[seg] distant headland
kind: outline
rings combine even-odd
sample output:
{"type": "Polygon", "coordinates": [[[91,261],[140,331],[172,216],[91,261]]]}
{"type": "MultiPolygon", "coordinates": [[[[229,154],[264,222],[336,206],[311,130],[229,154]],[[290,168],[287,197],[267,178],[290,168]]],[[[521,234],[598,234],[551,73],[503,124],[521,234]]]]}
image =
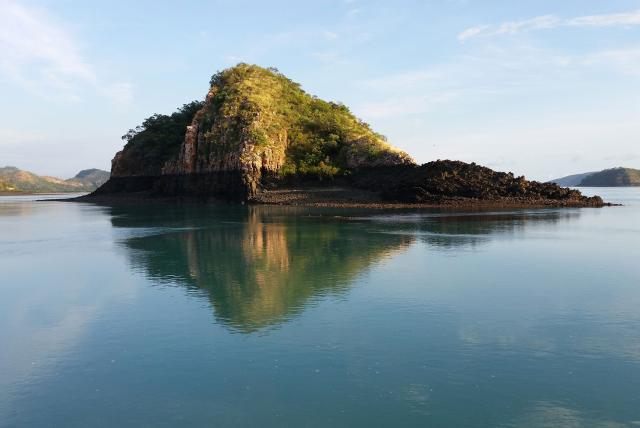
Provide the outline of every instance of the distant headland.
{"type": "Polygon", "coordinates": [[[627,187],[640,186],[640,170],[630,168],[619,167],[602,170],[598,172],[590,172],[572,175],[553,180],[551,182],[562,186],[585,187],[627,187]]]}
{"type": "Polygon", "coordinates": [[[113,159],[110,179],[93,193],[80,200],[105,201],[124,199],[133,200],[154,198],[173,199],[193,198],[276,204],[339,206],[420,206],[446,205],[603,206],[600,197],[585,197],[579,191],[560,187],[555,184],[532,181],[470,163],[442,160],[417,165],[411,156],[387,143],[386,139],[356,117],[343,104],[324,101],[303,91],[300,86],[274,69],[244,63],[214,74],[204,102],[196,101],[186,104],[171,115],[154,114],[124,136],[125,146],[113,159]]]}
{"type": "Polygon", "coordinates": [[[73,177],[68,179],[64,179],[48,176],[40,176],[31,172],[23,170],[13,166],[7,166],[5,167],[0,167],[0,194],[49,193],[90,192],[94,191],[109,179],[110,173],[99,169],[87,169],[81,171],[73,177]]]}

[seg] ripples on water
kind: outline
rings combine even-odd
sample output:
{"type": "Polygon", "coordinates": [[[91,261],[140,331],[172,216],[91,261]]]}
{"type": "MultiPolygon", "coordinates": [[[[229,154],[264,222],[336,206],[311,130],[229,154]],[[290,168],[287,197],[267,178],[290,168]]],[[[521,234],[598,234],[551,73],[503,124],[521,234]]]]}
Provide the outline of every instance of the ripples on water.
{"type": "Polygon", "coordinates": [[[600,209],[554,209],[483,212],[327,210],[274,207],[153,206],[141,207],[107,207],[50,201],[34,203],[27,198],[0,199],[0,426],[138,426],[142,425],[291,426],[629,426],[640,423],[640,270],[636,264],[640,253],[640,189],[586,189],[626,206],[600,209]]]}

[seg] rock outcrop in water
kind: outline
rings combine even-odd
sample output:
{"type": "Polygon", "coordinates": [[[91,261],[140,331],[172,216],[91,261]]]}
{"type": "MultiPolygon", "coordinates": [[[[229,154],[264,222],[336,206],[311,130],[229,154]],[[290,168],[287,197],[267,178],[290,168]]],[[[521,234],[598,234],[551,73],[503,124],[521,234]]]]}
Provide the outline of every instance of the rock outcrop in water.
{"type": "Polygon", "coordinates": [[[412,203],[444,202],[468,199],[486,201],[510,201],[515,203],[538,202],[544,205],[556,203],[569,205],[587,203],[600,204],[600,198],[585,198],[579,191],[560,187],[554,184],[527,180],[522,176],[516,177],[511,173],[497,172],[483,166],[456,161],[445,160],[430,162],[420,166],[402,167],[389,167],[365,170],[355,175],[354,184],[361,188],[371,188],[376,187],[384,200],[412,203]]]}
{"type": "Polygon", "coordinates": [[[93,195],[133,194],[138,196],[181,197],[208,197],[220,199],[274,203],[290,203],[289,197],[281,198],[278,189],[292,189],[304,193],[311,187],[325,188],[338,186],[349,202],[424,204],[459,202],[490,201],[566,205],[602,205],[601,198],[585,198],[580,193],[551,184],[542,184],[463,162],[439,161],[417,166],[410,156],[386,143],[386,139],[354,116],[345,105],[321,100],[306,93],[296,84],[275,70],[244,64],[214,74],[205,101],[187,104],[170,116],[154,115],[123,137],[128,142],[112,161],[112,178],[93,195]]]}

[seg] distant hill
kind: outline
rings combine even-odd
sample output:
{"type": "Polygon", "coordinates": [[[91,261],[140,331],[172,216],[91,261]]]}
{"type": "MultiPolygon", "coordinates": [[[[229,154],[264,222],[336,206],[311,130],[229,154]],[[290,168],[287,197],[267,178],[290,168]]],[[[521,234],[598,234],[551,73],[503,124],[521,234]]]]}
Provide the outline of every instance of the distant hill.
{"type": "Polygon", "coordinates": [[[618,167],[604,170],[597,172],[591,172],[572,175],[549,181],[561,186],[576,187],[619,187],[640,186],[640,170],[629,168],[618,167]]]}
{"type": "Polygon", "coordinates": [[[640,186],[640,170],[620,167],[618,168],[607,169],[590,175],[586,177],[581,181],[580,186],[611,187],[640,186]]]}
{"type": "Polygon", "coordinates": [[[574,187],[579,186],[583,179],[595,173],[596,172],[589,172],[585,173],[571,175],[550,181],[564,187],[574,187]]]}
{"type": "Polygon", "coordinates": [[[7,192],[11,191],[12,186],[4,180],[0,179],[0,192],[7,192]]]}
{"type": "Polygon", "coordinates": [[[87,169],[81,171],[74,177],[65,181],[68,183],[78,183],[92,190],[96,189],[107,181],[110,177],[110,173],[106,171],[98,169],[87,169]]]}
{"type": "Polygon", "coordinates": [[[0,192],[21,193],[47,193],[70,192],[89,192],[94,190],[108,180],[110,174],[108,172],[96,169],[83,170],[74,177],[68,180],[47,176],[40,176],[31,172],[22,170],[12,166],[0,167],[0,192]]]}

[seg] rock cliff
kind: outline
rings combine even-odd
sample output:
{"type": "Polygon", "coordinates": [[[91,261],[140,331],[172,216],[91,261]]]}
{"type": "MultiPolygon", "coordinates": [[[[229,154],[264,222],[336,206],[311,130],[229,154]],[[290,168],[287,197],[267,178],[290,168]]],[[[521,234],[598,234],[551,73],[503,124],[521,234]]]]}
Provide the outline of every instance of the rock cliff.
{"type": "Polygon", "coordinates": [[[265,174],[284,176],[298,175],[331,178],[343,176],[355,168],[415,163],[409,155],[388,145],[382,136],[372,131],[369,126],[356,118],[344,105],[323,101],[304,92],[299,86],[274,69],[265,69],[254,65],[241,64],[213,75],[205,103],[190,103],[171,116],[154,115],[124,137],[128,142],[124,149],[116,155],[112,163],[112,174],[115,178],[143,176],[179,176],[178,181],[184,181],[187,175],[207,175],[212,176],[235,177],[239,193],[249,197],[259,191],[261,178],[265,174]],[[185,126],[185,120],[190,116],[189,124],[185,126]],[[180,135],[180,144],[175,143],[180,135]]]}

